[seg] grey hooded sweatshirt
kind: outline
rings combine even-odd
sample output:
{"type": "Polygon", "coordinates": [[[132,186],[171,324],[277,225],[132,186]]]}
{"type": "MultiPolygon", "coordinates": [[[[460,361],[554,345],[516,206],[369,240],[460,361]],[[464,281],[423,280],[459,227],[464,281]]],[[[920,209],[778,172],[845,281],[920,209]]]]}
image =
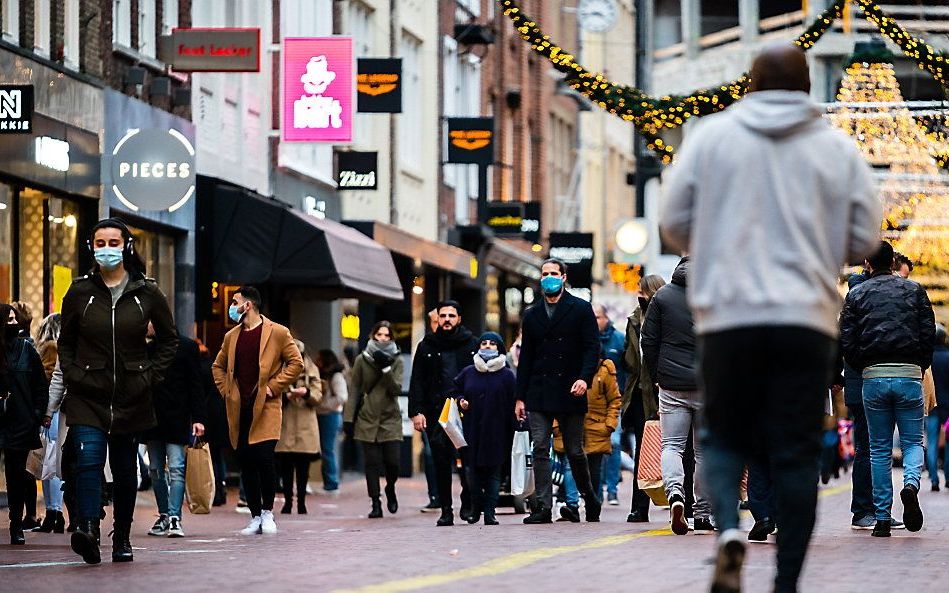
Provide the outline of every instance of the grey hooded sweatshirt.
{"type": "Polygon", "coordinates": [[[840,302],[835,279],[842,264],[860,262],[877,246],[883,212],[872,172],[851,139],[821,118],[820,111],[806,93],[791,91],[754,92],[723,112],[703,119],[688,137],[675,164],[664,173],[660,228],[668,244],[690,253],[693,265],[688,292],[698,335],[744,327],[784,325],[809,328],[835,338],[840,302]]]}

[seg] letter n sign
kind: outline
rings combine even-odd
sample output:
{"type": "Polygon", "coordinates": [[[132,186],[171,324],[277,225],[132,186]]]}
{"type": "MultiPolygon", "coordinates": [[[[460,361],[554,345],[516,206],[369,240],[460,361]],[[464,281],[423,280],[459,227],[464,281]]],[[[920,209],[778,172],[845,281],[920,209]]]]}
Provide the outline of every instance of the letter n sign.
{"type": "Polygon", "coordinates": [[[0,85],[0,134],[32,134],[32,125],[34,102],[34,85],[0,85]]]}

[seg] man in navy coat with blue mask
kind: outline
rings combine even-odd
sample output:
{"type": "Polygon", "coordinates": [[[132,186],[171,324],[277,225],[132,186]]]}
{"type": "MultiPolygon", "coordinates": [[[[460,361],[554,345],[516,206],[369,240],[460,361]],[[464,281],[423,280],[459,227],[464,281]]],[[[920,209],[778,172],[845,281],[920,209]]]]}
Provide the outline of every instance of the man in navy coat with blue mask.
{"type": "Polygon", "coordinates": [[[578,488],[585,500],[587,521],[599,522],[601,503],[593,488],[586,458],[583,449],[584,420],[587,409],[587,390],[591,384],[597,368],[600,348],[597,323],[591,304],[566,292],[567,266],[562,260],[551,258],[542,263],[541,287],[544,299],[526,311],[522,323],[522,345],[518,368],[516,416],[520,419],[529,418],[533,452],[535,480],[538,503],[523,523],[530,524],[551,523],[552,481],[550,451],[553,420],[558,420],[572,472],[578,488]]]}

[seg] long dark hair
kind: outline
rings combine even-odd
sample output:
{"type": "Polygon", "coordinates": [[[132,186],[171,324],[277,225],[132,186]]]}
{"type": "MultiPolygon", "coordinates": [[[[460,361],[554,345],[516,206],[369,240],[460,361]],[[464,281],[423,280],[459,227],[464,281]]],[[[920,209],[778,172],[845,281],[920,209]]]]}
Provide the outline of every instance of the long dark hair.
{"type": "MultiPolygon", "coordinates": [[[[96,231],[105,228],[112,228],[120,230],[124,241],[123,252],[123,262],[125,270],[132,276],[140,275],[144,276],[146,272],[145,264],[138,253],[135,249],[135,238],[125,223],[121,219],[113,217],[101,220],[92,228],[88,244],[91,251],[94,251],[93,242],[96,231]]],[[[98,263],[94,263],[93,272],[99,272],[99,267],[98,263]]]]}
{"type": "Polygon", "coordinates": [[[329,349],[323,349],[318,351],[317,361],[321,372],[325,377],[329,377],[338,372],[342,372],[344,369],[338,357],[334,351],[329,349]]]}
{"type": "MultiPolygon", "coordinates": [[[[7,342],[6,331],[0,331],[0,377],[6,377],[8,367],[7,352],[10,344],[7,342]]],[[[0,329],[4,330],[9,320],[10,312],[15,310],[11,305],[4,303],[0,303],[0,324],[0,329]]]]}
{"type": "Polygon", "coordinates": [[[386,328],[389,332],[390,340],[394,341],[395,340],[390,321],[383,320],[374,324],[369,335],[368,339],[372,340],[378,331],[382,328],[386,328]]]}

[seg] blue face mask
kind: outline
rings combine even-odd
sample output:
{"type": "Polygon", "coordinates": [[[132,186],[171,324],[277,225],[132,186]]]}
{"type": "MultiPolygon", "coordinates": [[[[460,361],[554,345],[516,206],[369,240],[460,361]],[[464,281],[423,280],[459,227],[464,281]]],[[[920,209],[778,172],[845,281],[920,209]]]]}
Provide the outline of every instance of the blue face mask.
{"type": "Polygon", "coordinates": [[[116,269],[123,261],[123,251],[121,248],[113,247],[103,247],[95,249],[94,256],[96,261],[100,266],[102,268],[109,271],[116,269]]]}
{"type": "Polygon", "coordinates": [[[556,295],[562,290],[564,282],[562,277],[547,276],[541,279],[541,289],[545,295],[556,295]]]}
{"type": "Polygon", "coordinates": [[[235,323],[241,323],[242,314],[239,310],[238,305],[231,304],[228,310],[228,315],[231,320],[235,323]]]}
{"type": "Polygon", "coordinates": [[[496,350],[486,349],[479,349],[478,354],[485,362],[489,361],[500,356],[500,352],[496,350]]]}

